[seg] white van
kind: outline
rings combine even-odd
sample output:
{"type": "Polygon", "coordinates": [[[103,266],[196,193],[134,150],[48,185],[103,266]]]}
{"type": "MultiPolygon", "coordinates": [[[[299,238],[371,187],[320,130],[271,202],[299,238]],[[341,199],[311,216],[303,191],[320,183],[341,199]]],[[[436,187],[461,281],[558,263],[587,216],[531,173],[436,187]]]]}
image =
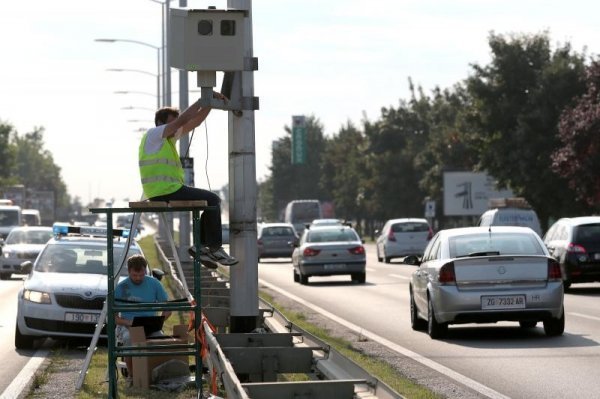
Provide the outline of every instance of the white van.
{"type": "Polygon", "coordinates": [[[24,225],[31,226],[40,226],[41,224],[41,218],[40,211],[36,209],[23,209],[22,212],[22,220],[24,225]]]}
{"type": "Polygon", "coordinates": [[[490,209],[483,213],[478,222],[477,226],[520,226],[529,227],[541,237],[541,229],[539,220],[536,213],[524,198],[501,198],[497,199],[490,199],[489,203],[490,209]]]}

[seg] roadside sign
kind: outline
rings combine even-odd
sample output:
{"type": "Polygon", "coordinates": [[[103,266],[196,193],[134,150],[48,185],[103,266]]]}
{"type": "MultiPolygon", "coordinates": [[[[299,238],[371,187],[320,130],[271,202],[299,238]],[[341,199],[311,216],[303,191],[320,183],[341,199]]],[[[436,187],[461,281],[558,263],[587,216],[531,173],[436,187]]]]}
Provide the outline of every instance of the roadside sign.
{"type": "Polygon", "coordinates": [[[306,120],[304,115],[300,115],[298,116],[292,116],[292,132],[291,155],[291,160],[292,164],[305,164],[307,156],[306,133],[306,120]]]}
{"type": "Polygon", "coordinates": [[[432,200],[428,200],[425,204],[425,215],[423,215],[427,218],[431,218],[435,217],[436,203],[436,202],[432,200]]]}

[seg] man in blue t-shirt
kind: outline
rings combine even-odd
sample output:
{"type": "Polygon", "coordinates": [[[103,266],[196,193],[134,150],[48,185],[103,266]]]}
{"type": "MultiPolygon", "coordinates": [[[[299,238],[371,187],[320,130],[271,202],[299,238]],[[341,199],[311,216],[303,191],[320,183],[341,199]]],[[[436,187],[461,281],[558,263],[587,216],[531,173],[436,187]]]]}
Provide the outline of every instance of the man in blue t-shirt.
{"type": "MultiPolygon", "coordinates": [[[[161,302],[167,302],[168,296],[165,290],[159,281],[153,277],[146,275],[146,270],[148,265],[146,259],[141,255],[133,255],[127,260],[128,273],[128,277],[117,285],[114,296],[117,303],[120,299],[130,302],[152,303],[161,302]]],[[[131,346],[129,328],[132,324],[134,316],[153,316],[158,314],[154,311],[132,311],[130,312],[121,312],[115,316],[117,340],[125,346],[131,346]]],[[[132,357],[125,357],[125,361],[128,373],[128,380],[131,381],[132,375],[132,357]]],[[[171,311],[163,311],[162,316],[166,319],[171,315],[171,311]]]]}

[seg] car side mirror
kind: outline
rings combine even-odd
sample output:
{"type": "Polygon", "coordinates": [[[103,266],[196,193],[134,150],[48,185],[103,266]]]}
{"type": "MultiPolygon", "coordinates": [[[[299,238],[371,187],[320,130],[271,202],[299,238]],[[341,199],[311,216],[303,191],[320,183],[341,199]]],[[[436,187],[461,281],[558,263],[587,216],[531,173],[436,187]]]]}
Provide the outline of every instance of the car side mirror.
{"type": "Polygon", "coordinates": [[[26,261],[20,264],[21,272],[24,274],[30,274],[32,270],[33,264],[31,261],[26,261]]]}
{"type": "Polygon", "coordinates": [[[405,264],[413,265],[417,266],[421,264],[421,259],[418,257],[414,255],[410,255],[405,258],[404,261],[405,264]]]}
{"type": "Polygon", "coordinates": [[[162,280],[162,279],[165,274],[166,273],[162,270],[157,268],[153,268],[152,271],[152,276],[158,280],[162,280]]]}

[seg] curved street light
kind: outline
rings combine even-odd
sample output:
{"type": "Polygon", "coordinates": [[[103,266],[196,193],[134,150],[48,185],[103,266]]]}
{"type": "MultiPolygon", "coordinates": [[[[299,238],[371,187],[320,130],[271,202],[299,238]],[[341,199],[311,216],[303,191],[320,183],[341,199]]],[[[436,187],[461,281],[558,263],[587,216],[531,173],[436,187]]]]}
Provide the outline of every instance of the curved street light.
{"type": "MultiPolygon", "coordinates": [[[[160,87],[161,65],[161,47],[145,42],[136,40],[124,39],[100,38],[94,40],[97,42],[112,43],[119,42],[123,42],[136,44],[141,45],[155,49],[157,52],[157,74],[155,75],[157,79],[157,92],[156,96],[157,100],[157,108],[160,108],[161,101],[160,100],[160,87]]],[[[142,72],[137,70],[135,71],[142,72]]]]}

